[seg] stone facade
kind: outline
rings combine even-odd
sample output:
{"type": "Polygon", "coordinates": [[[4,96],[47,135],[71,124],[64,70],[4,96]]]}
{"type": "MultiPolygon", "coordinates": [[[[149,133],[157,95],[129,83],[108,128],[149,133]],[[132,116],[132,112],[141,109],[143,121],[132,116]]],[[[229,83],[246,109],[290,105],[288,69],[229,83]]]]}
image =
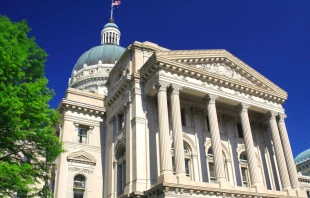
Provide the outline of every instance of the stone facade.
{"type": "Polygon", "coordinates": [[[287,98],[287,93],[246,64],[225,50],[196,50],[172,51],[149,42],[135,42],[128,47],[110,72],[106,84],[108,92],[107,96],[69,88],[59,108],[63,116],[63,120],[59,134],[67,151],[59,157],[56,174],[55,197],[99,197],[107,198],[126,197],[262,197],[307,197],[306,192],[301,190],[285,125],[285,114],[282,105],[287,98]]]}

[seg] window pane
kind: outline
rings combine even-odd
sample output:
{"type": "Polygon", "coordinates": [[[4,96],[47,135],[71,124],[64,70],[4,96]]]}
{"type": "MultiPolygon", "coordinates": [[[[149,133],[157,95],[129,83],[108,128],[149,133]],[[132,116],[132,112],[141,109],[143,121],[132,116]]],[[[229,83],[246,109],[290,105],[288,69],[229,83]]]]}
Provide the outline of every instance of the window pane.
{"type": "Polygon", "coordinates": [[[209,163],[209,170],[210,178],[215,178],[214,165],[213,163],[209,163]]]}
{"type": "Polygon", "coordinates": [[[190,160],[189,159],[185,159],[185,171],[187,176],[191,175],[189,173],[189,162],[190,160]]]}
{"type": "Polygon", "coordinates": [[[241,170],[243,185],[244,187],[248,187],[247,171],[247,168],[241,168],[241,170]]]}

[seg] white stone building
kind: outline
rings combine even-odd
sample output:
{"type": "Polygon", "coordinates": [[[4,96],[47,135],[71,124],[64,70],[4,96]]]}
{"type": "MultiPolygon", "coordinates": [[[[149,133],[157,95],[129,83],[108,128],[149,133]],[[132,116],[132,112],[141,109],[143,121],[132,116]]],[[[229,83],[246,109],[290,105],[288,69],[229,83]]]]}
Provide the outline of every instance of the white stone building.
{"type": "Polygon", "coordinates": [[[111,20],[103,29],[101,35],[101,45],[93,48],[83,54],[74,67],[66,95],[59,105],[59,109],[62,114],[62,124],[57,132],[64,144],[66,151],[58,159],[52,186],[57,198],[72,197],[76,198],[157,197],[272,197],[306,197],[306,192],[301,189],[284,121],[285,117],[283,104],[287,98],[287,93],[249,66],[225,50],[170,50],[149,42],[135,42],[125,49],[119,46],[121,34],[116,24],[111,20]]]}

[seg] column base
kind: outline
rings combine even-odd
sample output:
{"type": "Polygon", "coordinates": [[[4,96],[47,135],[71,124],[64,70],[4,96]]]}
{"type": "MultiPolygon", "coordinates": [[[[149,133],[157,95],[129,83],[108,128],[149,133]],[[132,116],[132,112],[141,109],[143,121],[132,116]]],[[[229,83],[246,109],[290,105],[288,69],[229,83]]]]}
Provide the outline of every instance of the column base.
{"type": "Polygon", "coordinates": [[[254,190],[258,193],[266,193],[267,191],[266,187],[260,184],[252,187],[256,189],[254,190]]]}
{"type": "Polygon", "coordinates": [[[225,180],[222,180],[217,182],[219,184],[219,188],[222,189],[231,189],[231,185],[230,182],[229,182],[225,180]]]}
{"type": "Polygon", "coordinates": [[[306,191],[301,189],[297,189],[299,190],[296,190],[297,196],[300,197],[307,198],[308,197],[306,191]]]}
{"type": "Polygon", "coordinates": [[[185,175],[179,175],[175,177],[177,178],[176,179],[178,183],[179,184],[187,184],[191,181],[190,177],[188,177],[185,175]]]}
{"type": "Polygon", "coordinates": [[[282,191],[284,191],[287,192],[288,196],[296,197],[297,195],[296,190],[290,189],[286,189],[282,191]]]}
{"type": "Polygon", "coordinates": [[[177,181],[176,176],[172,174],[161,174],[157,179],[157,183],[176,183],[177,181]]]}

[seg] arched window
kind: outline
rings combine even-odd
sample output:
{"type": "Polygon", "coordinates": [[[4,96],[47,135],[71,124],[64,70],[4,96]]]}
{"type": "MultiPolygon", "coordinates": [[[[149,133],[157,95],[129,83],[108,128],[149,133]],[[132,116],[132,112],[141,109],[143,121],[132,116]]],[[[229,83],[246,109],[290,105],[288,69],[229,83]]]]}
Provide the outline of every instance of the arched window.
{"type": "MultiPolygon", "coordinates": [[[[183,140],[184,150],[184,156],[185,170],[186,176],[190,177],[192,180],[193,175],[193,171],[192,158],[192,153],[189,145],[184,141],[183,140]]],[[[175,174],[176,170],[175,171],[174,152],[173,143],[172,145],[171,152],[172,156],[172,160],[173,174],[175,174]]]]}
{"type": "Polygon", "coordinates": [[[85,193],[86,185],[86,180],[85,176],[79,174],[74,177],[73,190],[74,198],[83,198],[85,193]]]}
{"type": "MultiPolygon", "coordinates": [[[[212,147],[209,147],[209,148],[207,152],[207,159],[209,180],[210,183],[215,183],[216,181],[214,165],[213,152],[212,147]]],[[[226,157],[224,152],[222,152],[224,164],[224,168],[225,176],[227,181],[229,180],[228,176],[227,163],[226,157]]]]}
{"type": "Polygon", "coordinates": [[[126,183],[126,150],[124,145],[120,145],[118,149],[116,154],[117,164],[117,194],[118,196],[123,194],[126,183]]]}
{"type": "Polygon", "coordinates": [[[240,170],[242,181],[242,186],[244,187],[248,187],[250,186],[249,175],[248,166],[247,155],[245,151],[244,151],[240,154],[239,158],[240,170]]]}

